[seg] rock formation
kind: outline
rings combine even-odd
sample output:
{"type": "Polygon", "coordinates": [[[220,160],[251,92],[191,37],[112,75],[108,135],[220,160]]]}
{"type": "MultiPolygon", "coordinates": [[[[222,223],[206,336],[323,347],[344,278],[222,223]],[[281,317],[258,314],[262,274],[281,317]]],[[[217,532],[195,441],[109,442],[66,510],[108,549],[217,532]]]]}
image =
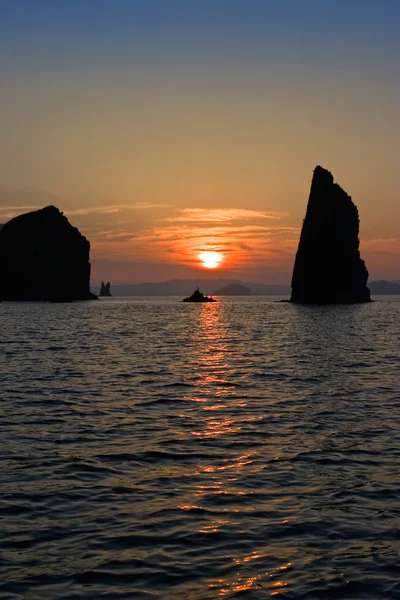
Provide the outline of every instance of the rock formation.
{"type": "Polygon", "coordinates": [[[184,302],[198,302],[202,303],[207,302],[216,302],[216,300],[200,292],[198,286],[191,296],[186,298],[181,301],[184,302]]]}
{"type": "Polygon", "coordinates": [[[370,301],[370,292],[367,286],[368,272],[359,252],[359,220],[358,211],[350,196],[335,182],[331,173],[318,165],[314,172],[306,214],[303,225],[293,272],[291,301],[296,303],[319,304],[354,303],[370,301]]]}
{"type": "Polygon", "coordinates": [[[48,206],[43,209],[21,215],[12,219],[3,226],[0,237],[0,300],[57,301],[87,300],[97,297],[90,293],[90,264],[89,259],[90,243],[77,229],[71,225],[66,217],[55,206],[48,206]]]}
{"type": "Polygon", "coordinates": [[[102,297],[111,297],[112,295],[110,289],[110,282],[107,282],[105,285],[103,281],[102,280],[99,296],[102,297]]]}

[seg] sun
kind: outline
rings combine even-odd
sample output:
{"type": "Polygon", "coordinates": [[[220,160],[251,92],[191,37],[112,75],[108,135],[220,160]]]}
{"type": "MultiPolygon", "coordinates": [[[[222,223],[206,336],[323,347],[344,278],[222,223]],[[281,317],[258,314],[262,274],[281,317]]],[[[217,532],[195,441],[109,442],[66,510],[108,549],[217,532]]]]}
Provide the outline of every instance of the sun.
{"type": "Polygon", "coordinates": [[[224,256],[220,252],[212,251],[204,251],[199,254],[199,258],[203,264],[204,268],[213,269],[219,266],[224,256]]]}

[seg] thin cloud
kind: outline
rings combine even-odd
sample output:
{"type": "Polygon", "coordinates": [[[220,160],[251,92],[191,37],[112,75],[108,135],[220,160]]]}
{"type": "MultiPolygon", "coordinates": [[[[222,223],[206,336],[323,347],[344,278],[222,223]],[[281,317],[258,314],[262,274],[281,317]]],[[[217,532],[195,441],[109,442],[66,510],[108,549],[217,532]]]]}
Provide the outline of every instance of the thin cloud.
{"type": "Polygon", "coordinates": [[[191,208],[189,209],[182,209],[179,215],[173,217],[169,217],[163,220],[170,222],[184,222],[189,223],[193,222],[200,223],[217,223],[230,222],[244,220],[270,219],[277,220],[286,215],[283,213],[278,213],[253,210],[228,208],[203,209],[201,208],[191,208]]]}
{"type": "Polygon", "coordinates": [[[131,206],[131,208],[136,209],[144,209],[163,208],[170,208],[174,206],[175,205],[160,203],[147,203],[143,202],[141,203],[137,203],[131,206]]]}
{"type": "Polygon", "coordinates": [[[34,206],[30,205],[28,206],[0,206],[0,211],[17,210],[34,210],[38,208],[40,208],[40,206],[34,206]]]}
{"type": "Polygon", "coordinates": [[[396,272],[393,276],[398,276],[398,264],[400,256],[400,238],[390,237],[388,238],[380,238],[363,240],[360,246],[361,257],[365,259],[367,267],[368,268],[375,264],[376,265],[380,265],[384,268],[390,265],[394,268],[396,267],[396,272]]]}
{"type": "Polygon", "coordinates": [[[400,238],[389,237],[391,238],[380,238],[367,240],[363,240],[361,245],[363,250],[370,251],[375,253],[390,254],[400,254],[400,238]]]}
{"type": "MultiPolygon", "coordinates": [[[[111,204],[99,206],[65,209],[66,217],[73,217],[81,231],[90,240],[94,259],[105,258],[113,260],[149,261],[200,266],[199,253],[205,250],[213,250],[223,253],[224,259],[221,266],[226,268],[251,267],[258,264],[285,264],[293,260],[300,232],[299,228],[285,225],[283,220],[287,213],[280,213],[249,209],[231,208],[177,208],[170,204],[160,203],[140,202],[129,204],[111,204]],[[162,209],[170,209],[170,215],[162,214],[162,209]]],[[[22,205],[3,207],[2,212],[9,212],[18,210],[23,213],[28,208],[22,205]]],[[[29,211],[37,208],[30,206],[29,211]]]]}
{"type": "Polygon", "coordinates": [[[31,206],[0,206],[0,220],[4,220],[7,221],[26,212],[30,212],[38,209],[43,207],[39,206],[35,206],[29,205],[31,206]]]}
{"type": "Polygon", "coordinates": [[[93,207],[77,209],[67,209],[64,211],[67,216],[78,216],[98,214],[110,214],[119,212],[124,209],[120,206],[111,205],[113,206],[93,207]]]}
{"type": "MultiPolygon", "coordinates": [[[[298,242],[299,229],[279,224],[273,225],[226,220],[207,223],[200,220],[193,223],[167,222],[159,222],[154,226],[130,235],[126,230],[110,236],[104,235],[102,240],[97,240],[96,247],[99,251],[107,249],[115,255],[120,256],[124,253],[137,257],[139,256],[150,260],[199,266],[199,254],[206,249],[221,252],[224,257],[224,266],[229,267],[265,261],[274,257],[280,262],[292,259],[298,242]]],[[[237,216],[240,212],[232,209],[231,214],[237,216]]],[[[252,211],[252,215],[258,211],[252,211]]]]}
{"type": "Polygon", "coordinates": [[[73,209],[66,209],[64,214],[71,216],[97,215],[116,213],[133,211],[148,210],[156,208],[167,208],[173,205],[158,203],[150,203],[140,202],[142,203],[126,204],[116,204],[105,206],[101,206],[73,209]]]}

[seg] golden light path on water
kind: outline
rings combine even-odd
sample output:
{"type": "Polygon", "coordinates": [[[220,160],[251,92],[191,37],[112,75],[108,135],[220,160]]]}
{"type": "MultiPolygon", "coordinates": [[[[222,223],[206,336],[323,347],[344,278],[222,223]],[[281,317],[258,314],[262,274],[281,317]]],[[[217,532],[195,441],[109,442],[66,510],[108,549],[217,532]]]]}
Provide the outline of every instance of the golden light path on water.
{"type": "MultiPolygon", "coordinates": [[[[189,361],[189,367],[198,377],[196,392],[185,397],[185,401],[200,404],[204,415],[203,420],[195,420],[191,435],[207,443],[231,435],[239,435],[255,421],[261,421],[263,416],[253,415],[247,409],[247,398],[237,396],[231,381],[241,376],[237,365],[233,365],[230,359],[233,352],[232,348],[239,340],[224,319],[224,302],[196,306],[193,334],[195,351],[189,361]]],[[[253,511],[252,500],[253,491],[240,485],[240,480],[263,469],[264,465],[254,461],[256,450],[223,457],[214,464],[205,464],[198,467],[194,474],[200,478],[201,483],[196,484],[193,493],[193,503],[179,506],[182,510],[202,509],[205,504],[215,501],[218,507],[218,516],[214,516],[208,523],[199,527],[198,532],[206,536],[223,534],[225,529],[233,523],[240,529],[241,516],[244,512],[247,516],[253,511]]],[[[241,592],[267,590],[270,596],[277,597],[293,582],[289,579],[281,579],[292,566],[292,561],[286,561],[276,567],[265,570],[265,564],[271,556],[264,548],[237,556],[237,549],[226,551],[225,559],[230,559],[238,569],[234,576],[231,571],[226,578],[209,579],[209,590],[222,598],[241,592]],[[255,568],[257,561],[260,566],[255,568]],[[254,576],[254,570],[259,571],[254,576]]],[[[288,523],[288,518],[281,522],[288,523]]]]}

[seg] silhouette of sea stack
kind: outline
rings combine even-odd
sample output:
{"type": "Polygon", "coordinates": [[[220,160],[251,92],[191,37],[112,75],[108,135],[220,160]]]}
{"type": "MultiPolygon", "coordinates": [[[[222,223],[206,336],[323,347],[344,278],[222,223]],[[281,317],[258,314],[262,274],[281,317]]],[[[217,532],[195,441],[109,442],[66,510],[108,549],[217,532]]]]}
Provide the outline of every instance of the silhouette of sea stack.
{"type": "Polygon", "coordinates": [[[90,264],[89,259],[90,243],[68,220],[55,206],[49,206],[39,210],[21,215],[9,221],[2,227],[0,237],[0,299],[9,300],[44,301],[63,302],[97,298],[90,291],[90,264]]]}
{"type": "Polygon", "coordinates": [[[314,172],[306,214],[303,225],[293,272],[291,301],[295,303],[322,304],[357,303],[370,301],[370,292],[367,286],[368,272],[359,252],[359,220],[358,211],[350,196],[335,182],[331,173],[318,165],[314,172]]]}
{"type": "Polygon", "coordinates": [[[203,295],[199,290],[199,288],[196,288],[195,292],[189,297],[186,298],[181,301],[186,302],[216,302],[216,300],[211,297],[206,296],[208,295],[203,295]]]}
{"type": "Polygon", "coordinates": [[[110,289],[110,282],[107,282],[105,285],[103,281],[102,280],[99,296],[102,297],[111,297],[112,295],[110,289]]]}

